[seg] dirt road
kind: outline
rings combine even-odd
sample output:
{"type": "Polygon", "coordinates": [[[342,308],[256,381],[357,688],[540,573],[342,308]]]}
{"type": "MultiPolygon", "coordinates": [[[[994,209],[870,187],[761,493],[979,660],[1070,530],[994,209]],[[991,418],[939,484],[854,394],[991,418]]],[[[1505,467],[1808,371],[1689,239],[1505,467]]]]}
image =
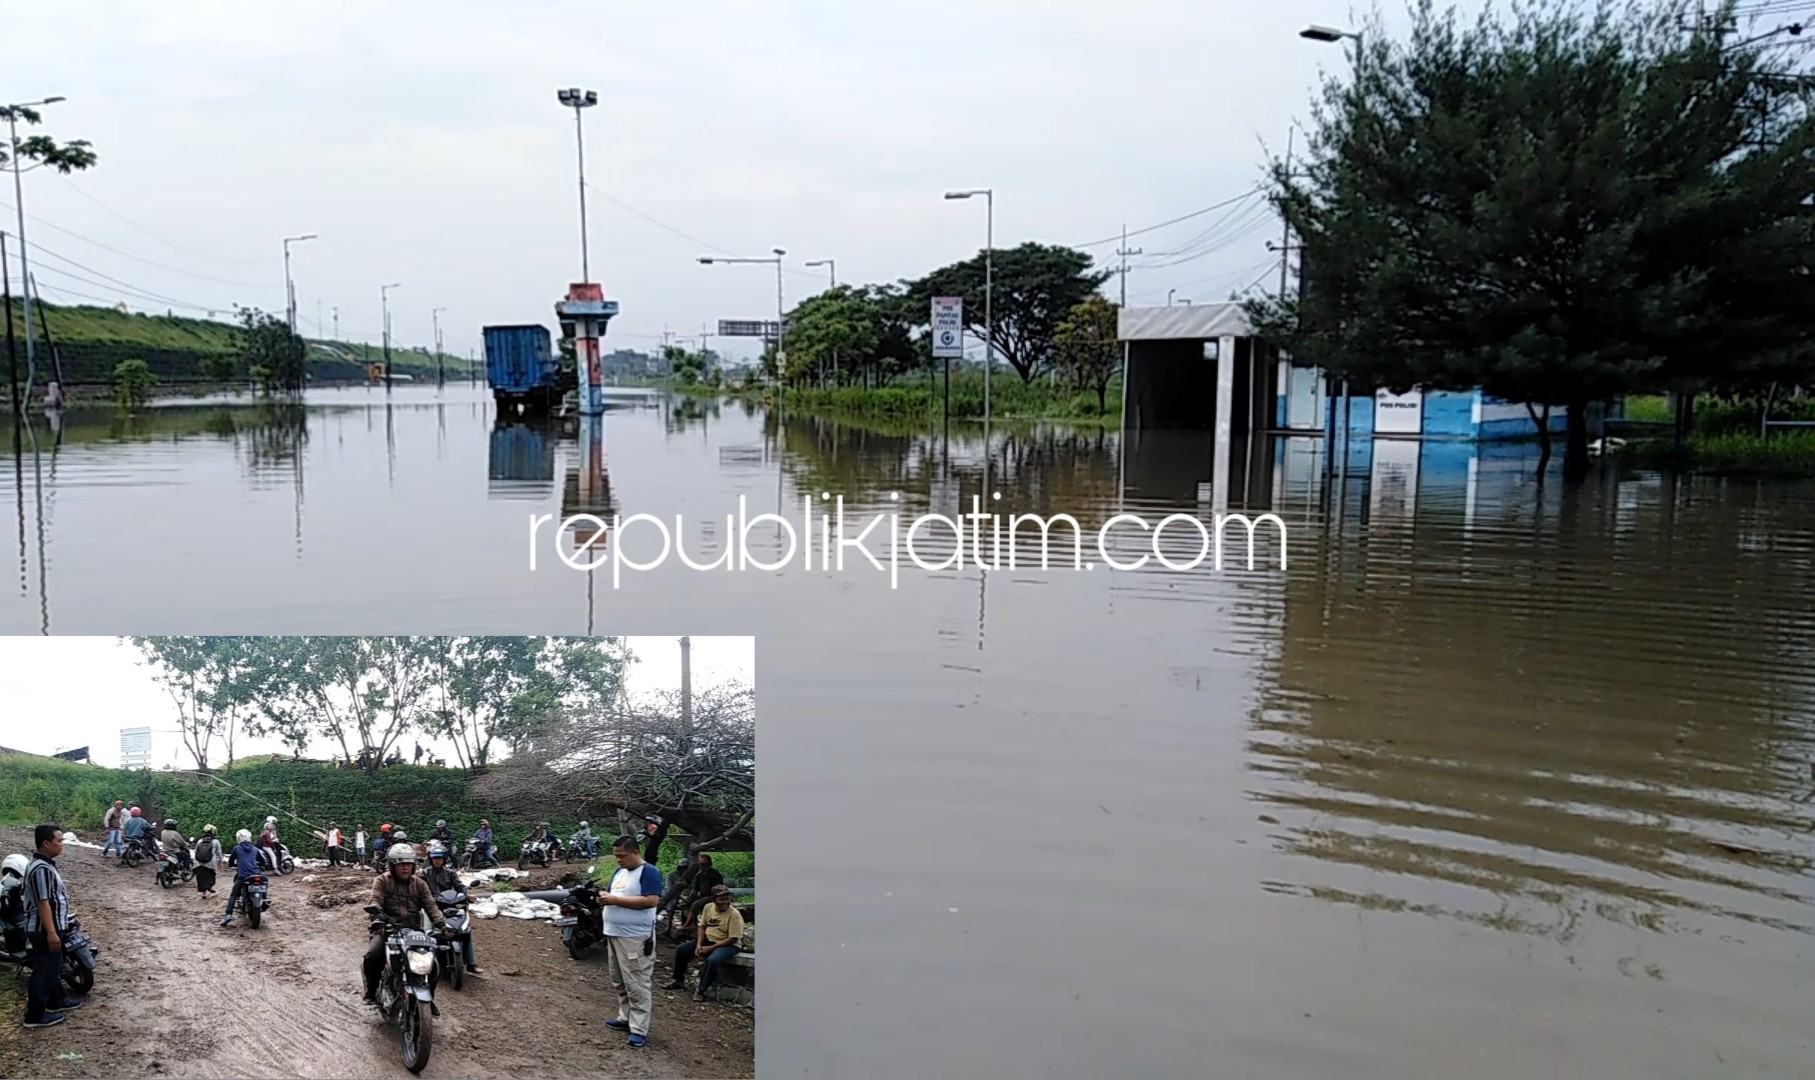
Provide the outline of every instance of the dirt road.
{"type": "MultiPolygon", "coordinates": [[[[24,1074],[36,1077],[321,1077],[404,1077],[398,1031],[361,1002],[360,964],[367,920],[358,897],[373,880],[364,870],[300,870],[272,881],[271,906],[260,929],[218,926],[231,878],[223,876],[214,897],[199,897],[192,884],[160,889],[150,869],[126,870],[92,849],[70,845],[60,861],[74,909],[102,952],[91,1002],[56,1028],[27,1033],[24,1074]]],[[[444,979],[436,994],[442,1015],[434,1021],[432,1055],[422,1077],[753,1077],[753,1012],[659,988],[670,969],[665,948],[658,968],[650,1043],[636,1050],[602,1023],[617,1014],[601,951],[578,963],[567,956],[557,931],[544,920],[474,919],[476,950],[483,973],[455,992],[444,979]]],[[[28,830],[0,829],[3,851],[29,851],[28,830]]]]}

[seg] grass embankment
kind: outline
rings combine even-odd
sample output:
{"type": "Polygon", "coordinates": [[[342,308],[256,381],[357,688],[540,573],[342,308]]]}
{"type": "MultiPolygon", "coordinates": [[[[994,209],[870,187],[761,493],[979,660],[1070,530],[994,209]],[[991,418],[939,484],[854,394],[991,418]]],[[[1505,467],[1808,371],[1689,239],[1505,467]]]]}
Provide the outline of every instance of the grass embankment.
{"type": "MultiPolygon", "coordinates": [[[[838,419],[939,424],[945,413],[945,387],[941,376],[924,373],[901,378],[883,387],[787,388],[778,401],[787,410],[812,413],[838,419]]],[[[993,420],[1048,420],[1086,425],[1117,423],[1120,415],[1121,388],[1119,380],[1110,383],[1101,409],[1095,393],[1041,379],[1025,384],[1013,371],[999,371],[990,384],[990,410],[993,420]]],[[[984,382],[980,372],[953,373],[951,388],[951,415],[954,420],[982,420],[984,416],[984,382]]],[[[776,403],[768,388],[720,389],[675,384],[676,391],[694,396],[754,398],[776,403]]]]}
{"type": "MultiPolygon", "coordinates": [[[[1721,475],[1801,477],[1815,476],[1815,429],[1780,430],[1760,436],[1758,406],[1703,397],[1696,402],[1693,427],[1686,446],[1689,471],[1721,475]]],[[[1667,429],[1654,437],[1632,438],[1622,455],[1640,465],[1667,468],[1673,466],[1674,446],[1667,429]]],[[[1627,398],[1625,414],[1629,420],[1669,423],[1674,417],[1668,398],[1662,395],[1627,398]]],[[[1771,420],[1815,421],[1815,399],[1805,398],[1773,401],[1771,420]]]]}
{"type": "MultiPolygon", "coordinates": [[[[158,391],[210,384],[203,365],[212,358],[241,356],[233,322],[122,312],[108,307],[42,305],[62,368],[64,384],[74,388],[109,386],[115,366],[128,359],[143,359],[159,381],[158,391]]],[[[364,343],[310,340],[311,375],[318,381],[363,380],[366,376],[365,362],[381,362],[383,352],[364,343]]],[[[419,379],[435,376],[434,355],[392,347],[395,370],[419,379]]],[[[42,325],[33,310],[38,359],[38,391],[54,375],[42,325]]],[[[24,370],[24,314],[22,305],[14,303],[13,320],[22,379],[24,370]]],[[[467,359],[450,355],[443,358],[447,378],[467,378],[467,359]]],[[[10,394],[9,381],[0,377],[0,398],[10,394]]]]}
{"type": "MultiPolygon", "coordinates": [[[[184,774],[114,769],[22,755],[0,757],[0,824],[28,825],[51,821],[99,842],[102,817],[115,798],[140,806],[155,820],[173,816],[190,837],[211,822],[228,843],[237,828],[257,829],[267,814],[279,814],[279,834],[300,857],[323,857],[323,845],[286,814],[293,814],[321,828],[332,818],[349,834],[362,821],[373,836],[384,822],[401,825],[419,842],[426,839],[438,819],[446,819],[461,843],[475,831],[482,816],[492,821],[502,862],[513,863],[519,841],[533,829],[535,822],[493,813],[472,799],[468,774],[456,769],[402,765],[383,768],[374,776],[317,763],[278,762],[240,765],[218,771],[221,783],[184,774]]],[[[714,854],[729,883],[741,886],[753,885],[753,853],[714,854]]],[[[671,873],[684,849],[672,839],[665,843],[657,865],[671,873]]],[[[550,818],[553,831],[563,843],[578,826],[578,818],[550,818]]],[[[594,822],[594,832],[607,844],[611,838],[607,822],[594,822]]]]}

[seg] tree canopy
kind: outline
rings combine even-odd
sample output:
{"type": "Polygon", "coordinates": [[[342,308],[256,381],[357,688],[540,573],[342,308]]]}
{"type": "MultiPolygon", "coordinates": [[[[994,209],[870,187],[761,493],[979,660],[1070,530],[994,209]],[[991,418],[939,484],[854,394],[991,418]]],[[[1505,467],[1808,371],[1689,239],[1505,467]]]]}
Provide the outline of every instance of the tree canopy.
{"type": "MultiPolygon", "coordinates": [[[[1481,389],[1510,400],[1569,409],[1568,471],[1586,470],[1586,407],[1618,394],[1809,378],[1815,287],[1806,258],[1815,235],[1815,124],[1782,59],[1705,30],[1688,31],[1685,5],[1523,0],[1505,24],[1488,11],[1471,30],[1419,0],[1404,44],[1371,31],[1353,82],[1327,82],[1311,131],[1308,160],[1272,164],[1274,194],[1302,247],[1302,293],[1248,305],[1262,334],[1361,389],[1481,389]]],[[[1706,25],[1732,18],[1730,1],[1706,25]]]]}
{"type": "MultiPolygon", "coordinates": [[[[60,143],[45,135],[29,135],[19,140],[18,153],[21,161],[34,163],[21,168],[47,167],[65,175],[92,167],[98,159],[89,142],[85,140],[72,140],[60,143]]],[[[0,122],[15,121],[32,126],[42,124],[42,116],[35,108],[24,106],[0,106],[0,122]]],[[[12,168],[10,140],[0,140],[0,168],[12,168]]]]}
{"type": "Polygon", "coordinates": [[[986,284],[991,285],[991,336],[997,351],[1026,383],[1051,365],[1057,326],[1079,304],[1096,293],[1112,272],[1106,269],[1092,269],[1092,256],[1074,249],[1028,241],[1013,248],[978,253],[970,259],[943,267],[905,286],[905,298],[920,325],[929,324],[931,299],[938,296],[962,296],[965,326],[980,337],[985,334],[986,284]]]}

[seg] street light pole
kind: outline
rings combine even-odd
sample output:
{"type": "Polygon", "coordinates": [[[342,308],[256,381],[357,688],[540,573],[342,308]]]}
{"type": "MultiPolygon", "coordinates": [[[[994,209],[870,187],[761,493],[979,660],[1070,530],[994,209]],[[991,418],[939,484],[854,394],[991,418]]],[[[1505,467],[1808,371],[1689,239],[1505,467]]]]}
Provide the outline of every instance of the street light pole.
{"type": "Polygon", "coordinates": [[[805,267],[813,267],[824,266],[828,267],[829,273],[829,285],[833,288],[837,287],[835,264],[835,259],[827,259],[815,260],[804,263],[805,267]]]}
{"type": "Polygon", "coordinates": [[[433,338],[436,351],[437,367],[437,384],[439,388],[444,382],[444,368],[442,354],[442,340],[439,328],[438,315],[445,307],[432,308],[433,332],[433,338]]]}
{"type": "Polygon", "coordinates": [[[778,247],[773,249],[773,257],[744,257],[700,256],[698,262],[708,265],[718,263],[774,264],[776,268],[777,296],[777,334],[775,342],[777,375],[778,383],[785,369],[782,341],[784,335],[785,307],[783,287],[783,261],[786,251],[778,247]]]}
{"type": "Polygon", "coordinates": [[[994,354],[993,331],[993,188],[947,191],[945,199],[966,199],[979,194],[986,196],[986,252],[985,317],[986,360],[985,365],[985,415],[986,431],[991,419],[991,381],[994,354]]]}
{"type": "Polygon", "coordinates": [[[392,368],[389,319],[388,310],[388,289],[400,287],[401,283],[391,283],[381,286],[382,334],[385,368],[385,383],[388,394],[392,388],[392,368]]]}
{"type": "Polygon", "coordinates": [[[576,129],[581,244],[582,248],[582,282],[590,282],[585,194],[584,159],[582,110],[597,104],[597,95],[595,91],[576,88],[557,90],[557,97],[561,104],[574,110],[576,129]]]}
{"type": "Polygon", "coordinates": [[[63,96],[52,96],[38,101],[7,105],[10,136],[11,160],[13,166],[21,266],[22,292],[24,303],[24,331],[27,360],[27,379],[18,405],[23,412],[25,399],[29,398],[35,377],[35,349],[33,329],[32,288],[28,262],[24,204],[22,192],[20,142],[17,132],[18,111],[65,101],[63,96]]]}
{"type": "Polygon", "coordinates": [[[284,265],[287,305],[287,324],[292,334],[296,334],[296,305],[291,274],[290,243],[315,239],[317,234],[306,234],[298,236],[283,238],[284,265]]]}
{"type": "MultiPolygon", "coordinates": [[[[1302,29],[1299,36],[1306,39],[1326,43],[1339,43],[1345,39],[1353,39],[1356,43],[1355,73],[1358,93],[1365,60],[1365,33],[1319,24],[1311,24],[1302,29]]],[[[1342,380],[1340,394],[1343,405],[1343,483],[1346,487],[1347,445],[1351,421],[1352,405],[1349,392],[1349,381],[1346,377],[1342,380]]],[[[1334,416],[1335,406],[1332,400],[1330,410],[1330,432],[1327,440],[1330,444],[1325,463],[1326,478],[1332,473],[1335,435],[1334,416]]],[[[1302,291],[1305,271],[1301,250],[1300,286],[1302,291]]],[[[1339,515],[1346,504],[1346,498],[1338,503],[1339,515]]],[[[1324,380],[1327,393],[1328,381],[1327,375],[1324,380]]],[[[1285,277],[1282,269],[1282,284],[1285,277]]]]}

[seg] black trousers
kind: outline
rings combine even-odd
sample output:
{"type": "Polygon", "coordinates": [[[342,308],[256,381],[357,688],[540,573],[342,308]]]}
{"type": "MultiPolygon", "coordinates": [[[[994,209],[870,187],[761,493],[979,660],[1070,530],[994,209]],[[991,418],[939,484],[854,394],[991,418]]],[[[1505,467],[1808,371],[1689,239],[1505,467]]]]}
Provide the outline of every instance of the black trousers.
{"type": "Polygon", "coordinates": [[[42,1019],[46,1012],[54,1012],[63,999],[62,974],[64,959],[62,952],[49,950],[47,933],[39,931],[30,935],[32,950],[25,1019],[27,1023],[42,1019]]]}

